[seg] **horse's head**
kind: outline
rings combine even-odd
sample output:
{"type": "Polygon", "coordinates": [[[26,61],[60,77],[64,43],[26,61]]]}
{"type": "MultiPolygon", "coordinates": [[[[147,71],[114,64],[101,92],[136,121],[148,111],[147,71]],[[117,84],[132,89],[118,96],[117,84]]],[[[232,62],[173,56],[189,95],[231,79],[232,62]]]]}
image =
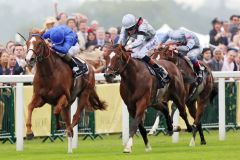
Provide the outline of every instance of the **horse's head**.
{"type": "Polygon", "coordinates": [[[50,50],[45,41],[41,36],[42,36],[43,32],[37,31],[36,30],[31,32],[30,31],[29,37],[26,43],[27,47],[27,50],[26,61],[29,66],[34,66],[35,63],[40,62],[45,58],[49,56],[50,52],[50,50]]]}
{"type": "Polygon", "coordinates": [[[175,46],[172,44],[163,44],[165,45],[161,45],[156,52],[159,54],[161,59],[164,59],[169,61],[176,62],[176,61],[178,57],[178,56],[175,50],[171,48],[174,48],[171,46],[175,46]]]}
{"type": "Polygon", "coordinates": [[[123,72],[126,68],[128,64],[131,57],[130,55],[121,44],[117,44],[119,45],[115,45],[108,47],[108,52],[113,52],[115,54],[111,59],[109,66],[108,66],[106,71],[104,75],[106,79],[107,82],[112,82],[115,77],[123,72]]]}

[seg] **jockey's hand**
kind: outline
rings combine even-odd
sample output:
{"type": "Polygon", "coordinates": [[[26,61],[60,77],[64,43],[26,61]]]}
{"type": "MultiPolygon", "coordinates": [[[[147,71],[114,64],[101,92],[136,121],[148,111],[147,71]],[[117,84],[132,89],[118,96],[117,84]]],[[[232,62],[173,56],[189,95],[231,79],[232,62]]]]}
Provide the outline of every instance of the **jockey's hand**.
{"type": "Polygon", "coordinates": [[[125,50],[129,52],[132,52],[132,48],[131,47],[127,45],[126,47],[125,45],[125,50]]]}
{"type": "Polygon", "coordinates": [[[176,46],[174,45],[169,45],[169,50],[172,51],[176,50],[176,46]]]}

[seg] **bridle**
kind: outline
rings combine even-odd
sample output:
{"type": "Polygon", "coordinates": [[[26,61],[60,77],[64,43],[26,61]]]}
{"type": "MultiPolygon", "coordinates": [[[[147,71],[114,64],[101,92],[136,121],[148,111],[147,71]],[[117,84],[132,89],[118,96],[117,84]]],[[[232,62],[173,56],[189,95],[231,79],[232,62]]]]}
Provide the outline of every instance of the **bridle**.
{"type": "Polygon", "coordinates": [[[28,63],[32,64],[36,63],[41,62],[45,59],[46,59],[50,56],[51,52],[51,50],[46,43],[44,39],[43,40],[40,34],[32,34],[31,37],[39,37],[43,43],[41,43],[40,48],[41,46],[40,51],[40,53],[36,51],[33,49],[29,49],[28,48],[27,53],[30,51],[34,51],[33,52],[36,56],[36,57],[28,63]],[[44,48],[45,46],[48,50],[48,54],[46,55],[44,55],[44,48]]]}
{"type": "MultiPolygon", "coordinates": [[[[123,59],[123,56],[125,51],[121,48],[120,49],[120,55],[121,59],[119,60],[118,61],[118,66],[122,64],[124,64],[123,69],[122,67],[121,71],[119,66],[115,71],[115,69],[109,66],[110,67],[106,67],[108,68],[113,72],[111,74],[114,76],[120,75],[126,68],[129,63],[130,59],[131,59],[131,55],[128,55],[128,57],[126,63],[123,59]]],[[[118,47],[120,47],[119,45],[118,47]]]]}

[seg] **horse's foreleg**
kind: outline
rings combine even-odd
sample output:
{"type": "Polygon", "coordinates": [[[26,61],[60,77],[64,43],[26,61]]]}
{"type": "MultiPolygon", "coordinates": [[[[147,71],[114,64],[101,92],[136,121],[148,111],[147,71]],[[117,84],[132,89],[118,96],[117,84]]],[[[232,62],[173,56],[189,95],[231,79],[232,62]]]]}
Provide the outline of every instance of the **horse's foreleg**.
{"type": "Polygon", "coordinates": [[[143,98],[137,102],[136,105],[136,110],[135,114],[136,113],[133,121],[130,128],[130,136],[128,141],[124,149],[124,153],[130,153],[131,151],[131,150],[133,143],[133,137],[137,130],[140,123],[141,123],[144,113],[144,112],[147,107],[147,103],[145,98],[143,98]]]}
{"type": "Polygon", "coordinates": [[[37,96],[34,94],[31,101],[28,106],[28,113],[26,125],[27,129],[27,134],[26,132],[27,138],[28,139],[32,139],[34,136],[33,132],[31,126],[32,128],[32,122],[31,124],[32,118],[32,113],[34,109],[34,108],[43,106],[45,103],[42,99],[41,97],[37,96]]]}
{"type": "Polygon", "coordinates": [[[66,103],[65,96],[64,96],[60,97],[60,98],[57,103],[57,104],[54,108],[54,113],[56,122],[55,123],[56,130],[58,130],[62,127],[60,127],[60,123],[59,119],[62,108],[62,106],[67,105],[66,103]]]}
{"type": "Polygon", "coordinates": [[[80,115],[83,110],[85,106],[89,106],[90,105],[89,102],[89,94],[88,90],[86,90],[81,93],[81,94],[78,98],[78,106],[76,112],[73,117],[72,123],[71,127],[72,125],[72,128],[76,125],[78,124],[80,117],[80,115]]]}

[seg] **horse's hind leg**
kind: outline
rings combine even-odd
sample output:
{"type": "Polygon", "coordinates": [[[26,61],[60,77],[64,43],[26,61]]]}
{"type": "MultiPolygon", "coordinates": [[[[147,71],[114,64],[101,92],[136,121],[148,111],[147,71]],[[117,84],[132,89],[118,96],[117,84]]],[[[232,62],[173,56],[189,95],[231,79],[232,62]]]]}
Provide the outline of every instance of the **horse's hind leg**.
{"type": "Polygon", "coordinates": [[[172,120],[169,114],[169,110],[166,102],[161,103],[160,101],[158,104],[157,104],[151,106],[156,109],[161,111],[164,115],[166,119],[168,130],[168,134],[171,135],[173,134],[173,129],[172,120]]]}
{"type": "Polygon", "coordinates": [[[192,127],[189,122],[187,118],[187,115],[185,105],[184,99],[178,98],[173,98],[173,101],[176,105],[179,111],[180,115],[184,121],[187,127],[187,131],[190,132],[192,132],[192,127]]]}
{"type": "Polygon", "coordinates": [[[145,151],[147,152],[152,150],[150,145],[148,141],[147,134],[147,132],[143,125],[143,122],[141,122],[138,127],[144,141],[145,145],[145,151]]]}
{"type": "Polygon", "coordinates": [[[78,106],[76,112],[73,117],[72,123],[71,127],[72,125],[72,128],[76,125],[78,124],[80,117],[80,115],[83,110],[85,106],[89,106],[89,100],[88,102],[89,96],[89,92],[88,90],[84,90],[78,98],[78,106]]]}
{"type": "Polygon", "coordinates": [[[42,97],[37,96],[34,94],[30,103],[28,106],[28,115],[26,124],[27,130],[27,134],[26,132],[27,139],[32,139],[34,136],[32,129],[31,130],[32,125],[31,120],[32,122],[32,113],[34,109],[34,108],[43,106],[45,104],[41,98],[42,97]]]}
{"type": "Polygon", "coordinates": [[[200,120],[202,116],[204,111],[204,107],[207,100],[203,99],[200,97],[199,97],[198,101],[198,105],[196,114],[196,118],[194,122],[194,125],[196,125],[197,129],[199,132],[201,141],[201,145],[205,145],[206,143],[203,132],[202,125],[200,121],[200,120]]]}

